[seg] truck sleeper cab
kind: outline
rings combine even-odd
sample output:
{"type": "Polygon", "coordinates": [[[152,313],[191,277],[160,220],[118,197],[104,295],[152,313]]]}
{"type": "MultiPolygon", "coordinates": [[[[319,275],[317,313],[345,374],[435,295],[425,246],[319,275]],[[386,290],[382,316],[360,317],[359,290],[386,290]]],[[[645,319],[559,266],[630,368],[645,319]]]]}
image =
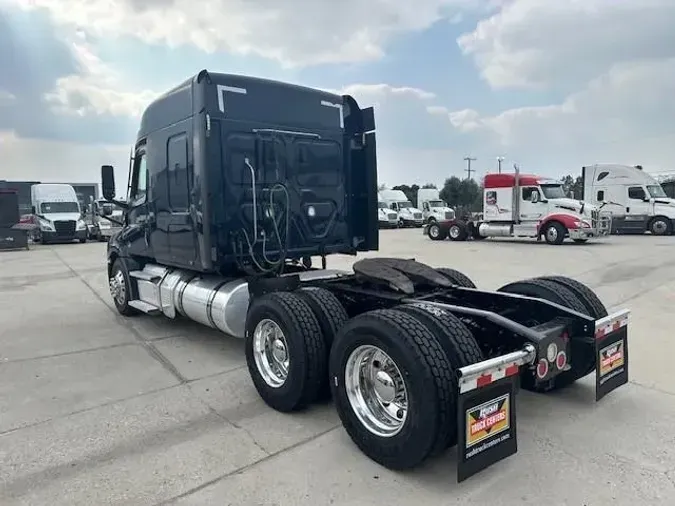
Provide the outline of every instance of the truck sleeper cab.
{"type": "Polygon", "coordinates": [[[202,72],[152,103],[143,116],[132,167],[128,202],[116,202],[113,167],[102,167],[103,196],[125,208],[125,227],[108,242],[108,276],[113,303],[122,315],[154,314],[172,318],[180,315],[244,340],[248,369],[259,396],[272,408],[287,413],[331,396],[346,430],[365,455],[392,469],[414,468],[430,456],[458,443],[464,457],[457,469],[460,481],[516,451],[515,412],[511,407],[520,377],[525,388],[543,392],[560,388],[596,371],[597,399],[627,382],[627,309],[610,315],[589,288],[569,278],[553,277],[512,283],[495,292],[478,290],[468,277],[449,268],[433,268],[410,259],[368,258],[357,261],[350,272],[327,269],[328,254],[378,250],[377,172],[373,110],[360,109],[354,98],[257,78],[202,72]],[[322,268],[312,266],[311,256],[322,256],[322,268]]]}
{"type": "Polygon", "coordinates": [[[659,182],[654,177],[635,166],[612,164],[597,164],[582,167],[582,197],[597,206],[601,206],[603,210],[612,215],[612,232],[626,234],[643,234],[648,231],[653,235],[671,235],[675,229],[675,199],[669,198],[659,182]]]}

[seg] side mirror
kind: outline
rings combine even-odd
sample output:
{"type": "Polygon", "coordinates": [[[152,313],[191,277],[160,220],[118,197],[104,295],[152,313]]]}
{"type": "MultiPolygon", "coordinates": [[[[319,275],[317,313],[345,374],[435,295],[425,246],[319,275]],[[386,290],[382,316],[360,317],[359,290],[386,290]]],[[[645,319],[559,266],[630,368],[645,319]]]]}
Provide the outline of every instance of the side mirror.
{"type": "Polygon", "coordinates": [[[112,215],[113,211],[112,210],[112,206],[110,205],[106,205],[102,206],[102,213],[104,216],[108,216],[112,215]]]}
{"type": "Polygon", "coordinates": [[[533,192],[531,195],[531,199],[530,199],[532,203],[536,203],[539,202],[539,193],[537,192],[533,192]]]}
{"type": "Polygon", "coordinates": [[[114,167],[109,165],[102,165],[101,170],[102,189],[103,197],[107,200],[114,200],[115,196],[115,184],[114,167]]]}
{"type": "Polygon", "coordinates": [[[31,206],[31,210],[32,214],[36,214],[36,208],[35,206],[31,206]]]}

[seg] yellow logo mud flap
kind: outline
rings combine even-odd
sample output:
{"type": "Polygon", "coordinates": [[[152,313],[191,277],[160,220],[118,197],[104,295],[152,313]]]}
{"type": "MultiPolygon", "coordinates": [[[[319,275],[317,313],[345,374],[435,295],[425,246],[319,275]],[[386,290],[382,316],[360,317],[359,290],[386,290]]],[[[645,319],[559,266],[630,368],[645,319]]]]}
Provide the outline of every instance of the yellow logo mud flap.
{"type": "Polygon", "coordinates": [[[602,399],[605,395],[628,382],[628,323],[630,310],[622,310],[596,321],[595,328],[596,372],[596,401],[602,399]]]}
{"type": "Polygon", "coordinates": [[[459,385],[460,389],[458,404],[458,450],[457,481],[461,482],[493,464],[517,452],[515,396],[519,385],[519,366],[532,360],[535,351],[526,350],[509,355],[519,357],[509,362],[503,360],[498,366],[486,369],[490,361],[469,366],[481,371],[480,374],[466,374],[460,377],[459,385]]]}

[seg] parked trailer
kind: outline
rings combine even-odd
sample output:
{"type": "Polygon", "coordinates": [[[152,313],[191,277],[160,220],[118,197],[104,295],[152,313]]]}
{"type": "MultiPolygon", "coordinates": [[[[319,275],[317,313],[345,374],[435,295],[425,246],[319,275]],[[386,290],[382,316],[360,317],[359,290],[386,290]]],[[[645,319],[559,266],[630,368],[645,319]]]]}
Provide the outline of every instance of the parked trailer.
{"type": "Polygon", "coordinates": [[[628,234],[632,233],[643,234],[648,231],[653,235],[671,235],[675,227],[675,199],[669,198],[657,179],[635,166],[611,164],[598,164],[582,167],[583,192],[582,197],[592,203],[599,206],[612,215],[612,228],[614,233],[628,234]]]}
{"type": "Polygon", "coordinates": [[[611,228],[611,215],[603,212],[596,206],[566,197],[561,182],[534,175],[516,173],[486,174],[483,185],[483,220],[455,219],[429,224],[424,231],[431,240],[443,240],[449,237],[452,241],[463,241],[471,238],[478,240],[490,237],[517,237],[536,238],[538,242],[543,238],[549,244],[561,245],[567,237],[578,243],[585,243],[590,239],[609,235],[611,228]]]}
{"type": "MultiPolygon", "coordinates": [[[[203,71],[151,104],[143,115],[133,158],[129,198],[124,204],[127,226],[107,243],[109,289],[118,312],[129,317],[143,312],[174,318],[180,315],[245,340],[246,363],[257,392],[270,407],[286,413],[331,396],[343,426],[356,445],[371,459],[391,469],[409,469],[455,445],[459,447],[458,480],[462,480],[517,451],[515,395],[519,387],[546,393],[568,385],[596,371],[596,400],[628,381],[627,331],[628,309],[609,314],[592,290],[572,279],[556,276],[512,282],[496,291],[478,290],[468,277],[451,268],[434,268],[407,258],[370,258],[358,260],[351,271],[328,270],[325,257],[333,253],[351,254],[378,249],[376,144],[373,108],[361,109],[352,97],[255,78],[203,71]],[[276,149],[282,149],[294,177],[288,177],[274,161],[276,149]],[[312,268],[310,256],[323,256],[322,268],[312,268]]],[[[102,187],[105,198],[115,203],[114,168],[102,167],[102,187]]]]}

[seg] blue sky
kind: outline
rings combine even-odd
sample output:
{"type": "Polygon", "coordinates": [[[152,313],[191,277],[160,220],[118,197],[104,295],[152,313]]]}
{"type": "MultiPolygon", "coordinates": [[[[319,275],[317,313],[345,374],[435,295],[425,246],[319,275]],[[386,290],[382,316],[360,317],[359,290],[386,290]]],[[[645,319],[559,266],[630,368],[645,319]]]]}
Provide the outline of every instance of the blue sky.
{"type": "Polygon", "coordinates": [[[478,176],[496,167],[496,156],[505,156],[508,168],[516,161],[525,170],[555,177],[578,172],[580,165],[599,162],[640,163],[653,172],[675,170],[672,90],[675,86],[675,39],[668,20],[675,18],[675,4],[669,0],[596,0],[557,2],[538,0],[421,0],[413,5],[400,0],[343,1],[340,5],[294,0],[281,4],[266,0],[205,0],[197,6],[184,0],[121,0],[113,11],[105,0],[0,0],[0,174],[0,178],[95,181],[101,163],[114,163],[123,173],[142,109],[153,97],[203,68],[268,77],[321,88],[346,90],[364,105],[375,105],[378,128],[379,178],[383,184],[441,183],[448,175],[462,175],[467,153],[477,158],[478,176]]]}

